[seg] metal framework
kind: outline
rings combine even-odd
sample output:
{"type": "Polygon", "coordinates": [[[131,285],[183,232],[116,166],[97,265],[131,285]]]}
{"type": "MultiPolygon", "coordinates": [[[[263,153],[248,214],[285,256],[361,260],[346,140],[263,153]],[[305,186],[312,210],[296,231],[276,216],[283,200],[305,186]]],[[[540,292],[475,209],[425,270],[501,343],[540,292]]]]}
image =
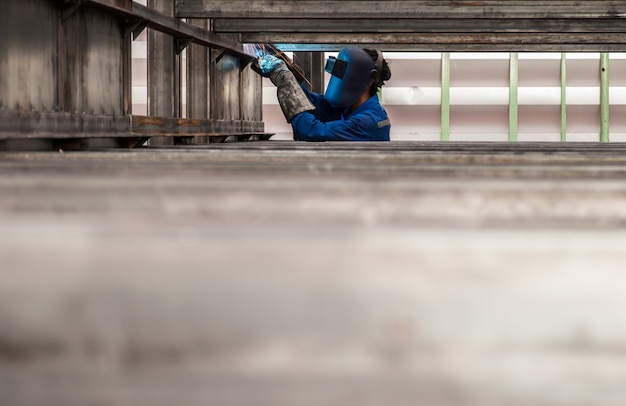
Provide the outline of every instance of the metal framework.
{"type": "MultiPolygon", "coordinates": [[[[153,7],[146,7],[130,0],[13,0],[0,3],[0,19],[6,43],[11,42],[12,47],[0,46],[0,69],[4,74],[0,82],[0,139],[33,139],[128,138],[132,142],[161,133],[171,137],[222,137],[229,134],[245,138],[251,134],[263,136],[260,79],[243,68],[251,58],[243,50],[243,43],[272,43],[284,51],[304,52],[296,56],[320,88],[322,80],[320,56],[305,52],[335,51],[348,44],[371,45],[391,50],[452,52],[457,51],[547,52],[584,51],[602,52],[602,140],[608,140],[608,52],[626,52],[626,0],[328,0],[151,0],[153,7]],[[150,101],[155,104],[147,117],[132,116],[130,42],[147,27],[154,38],[150,62],[150,101]],[[178,54],[187,47],[191,47],[188,58],[187,118],[182,118],[180,80],[182,71],[178,54]],[[33,27],[27,23],[34,20],[41,22],[33,27]],[[28,51],[16,53],[15,48],[28,51]]],[[[449,138],[448,76],[445,57],[442,69],[442,139],[449,138]]],[[[510,140],[516,139],[517,107],[516,93],[512,91],[510,102],[510,140]]],[[[514,91],[518,83],[513,74],[510,84],[514,91]]],[[[512,57],[511,70],[515,74],[516,60],[512,57]]],[[[562,121],[565,128],[566,118],[563,109],[562,121]]]]}
{"type": "Polygon", "coordinates": [[[275,43],[284,50],[319,51],[334,51],[348,44],[377,45],[389,50],[426,51],[582,51],[609,52],[626,51],[626,0],[550,0],[546,1],[536,0],[427,1],[421,0],[322,1],[216,0],[177,0],[176,17],[212,19],[214,33],[237,33],[242,43],[275,43]]]}
{"type": "Polygon", "coordinates": [[[210,47],[219,48],[223,49],[227,52],[245,58],[250,58],[243,51],[242,44],[226,36],[222,36],[206,30],[184,22],[176,18],[165,15],[158,11],[129,0],[82,0],[82,4],[101,8],[126,19],[129,28],[133,33],[135,37],[146,27],[151,28],[155,30],[172,36],[177,39],[178,44],[177,52],[181,52],[184,47],[190,43],[194,43],[210,47]]]}
{"type": "Polygon", "coordinates": [[[231,34],[218,34],[208,29],[208,25],[182,21],[174,16],[174,3],[169,0],[154,0],[150,8],[129,0],[30,0],[26,2],[11,0],[0,4],[0,24],[3,28],[3,38],[0,44],[0,128],[0,149],[29,147],[41,144],[65,147],[81,144],[94,145],[101,139],[107,139],[122,145],[134,146],[148,138],[163,135],[174,141],[189,142],[191,138],[203,137],[206,142],[233,137],[241,139],[266,137],[259,100],[261,96],[260,79],[255,79],[245,68],[252,57],[243,52],[243,45],[231,34]],[[149,117],[133,116],[131,110],[132,100],[131,43],[146,27],[154,40],[149,58],[150,72],[154,79],[150,98],[156,105],[149,117]],[[201,85],[187,93],[194,109],[184,113],[180,111],[181,51],[189,46],[192,50],[188,58],[188,81],[201,85]],[[221,60],[227,60],[239,69],[225,69],[221,60]],[[223,104],[232,111],[224,115],[218,107],[223,104]],[[213,78],[209,95],[209,77],[213,78]]]}

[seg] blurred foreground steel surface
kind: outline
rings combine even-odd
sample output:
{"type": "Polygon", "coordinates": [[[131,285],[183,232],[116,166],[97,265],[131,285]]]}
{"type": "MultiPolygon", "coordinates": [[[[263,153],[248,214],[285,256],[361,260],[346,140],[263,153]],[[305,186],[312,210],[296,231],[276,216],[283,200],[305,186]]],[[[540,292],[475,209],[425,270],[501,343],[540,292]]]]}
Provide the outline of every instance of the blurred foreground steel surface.
{"type": "Polygon", "coordinates": [[[63,153],[0,153],[0,405],[384,405],[623,405],[626,401],[626,319],[619,310],[626,307],[626,229],[626,191],[623,146],[530,144],[302,144],[269,142],[195,148],[63,153]]]}

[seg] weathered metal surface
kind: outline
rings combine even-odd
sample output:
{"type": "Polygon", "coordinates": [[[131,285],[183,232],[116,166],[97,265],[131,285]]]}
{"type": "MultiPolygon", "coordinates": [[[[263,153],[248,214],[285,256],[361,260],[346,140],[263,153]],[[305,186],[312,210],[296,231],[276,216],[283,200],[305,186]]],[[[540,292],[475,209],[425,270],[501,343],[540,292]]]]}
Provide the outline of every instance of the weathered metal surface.
{"type": "Polygon", "coordinates": [[[64,89],[62,98],[59,103],[63,111],[87,114],[108,115],[123,115],[123,84],[122,71],[124,31],[124,27],[117,17],[100,13],[90,9],[80,9],[64,21],[61,28],[63,32],[60,46],[63,50],[59,57],[62,61],[63,69],[62,76],[63,80],[60,86],[64,89]]]}
{"type": "Polygon", "coordinates": [[[222,136],[252,134],[264,134],[264,123],[260,121],[226,120],[173,118],[136,116],[132,116],[132,131],[134,135],[155,136],[222,136]]]}
{"type": "MultiPolygon", "coordinates": [[[[129,158],[139,173],[153,173],[157,178],[127,183],[135,189],[137,201],[129,201],[128,210],[140,211],[141,196],[149,192],[160,177],[159,170],[178,181],[184,170],[179,164],[188,164],[191,171],[215,176],[213,181],[200,184],[201,195],[210,194],[215,197],[209,201],[193,200],[197,190],[191,188],[187,197],[164,190],[162,197],[181,209],[180,215],[198,216],[216,222],[264,218],[272,224],[345,224],[362,225],[361,210],[373,210],[378,226],[451,225],[457,227],[488,226],[527,227],[620,227],[626,224],[626,184],[622,181],[626,175],[626,144],[571,143],[422,143],[396,142],[383,144],[327,143],[313,144],[273,141],[265,143],[250,143],[210,147],[206,146],[171,151],[151,149],[125,152],[60,156],[49,154],[4,154],[0,172],[5,173],[15,165],[46,174],[50,177],[60,175],[57,181],[50,179],[49,187],[55,191],[54,182],[63,182],[63,174],[74,170],[78,173],[107,175],[113,183],[130,168],[122,163],[129,158]],[[229,205],[223,203],[237,200],[238,195],[241,199],[237,204],[229,205]],[[275,204],[283,198],[286,204],[275,204]]],[[[2,190],[2,207],[49,209],[53,206],[67,213],[81,203],[59,189],[57,199],[21,199],[18,188],[2,190]]],[[[97,213],[108,210],[108,205],[117,199],[115,190],[104,189],[87,201],[97,213]]],[[[166,215],[169,205],[147,205],[147,213],[166,215]]]]}
{"type": "Polygon", "coordinates": [[[626,305],[623,292],[626,233],[625,145],[586,144],[390,143],[383,144],[263,142],[190,148],[70,153],[0,153],[0,385],[3,406],[154,405],[315,405],[552,406],[623,405],[626,400],[624,350],[626,326],[619,310],[626,305]]]}
{"type": "Polygon", "coordinates": [[[251,32],[280,33],[340,33],[344,35],[348,33],[382,33],[386,32],[399,33],[447,33],[451,32],[470,33],[490,32],[495,33],[571,33],[575,34],[588,33],[624,33],[626,29],[623,24],[622,18],[604,19],[583,19],[579,18],[565,19],[549,19],[507,18],[503,16],[498,19],[492,18],[486,19],[464,18],[425,18],[419,14],[415,14],[410,17],[398,15],[393,18],[374,18],[352,19],[348,15],[341,24],[334,18],[316,19],[286,18],[230,19],[216,19],[213,23],[214,31],[228,33],[228,32],[247,33],[251,32]]]}
{"type": "Polygon", "coordinates": [[[324,77],[325,55],[320,52],[294,52],[293,59],[294,63],[300,67],[304,72],[310,83],[310,90],[323,95],[325,86],[324,77]]]}
{"type": "Polygon", "coordinates": [[[262,77],[248,66],[241,70],[240,77],[240,119],[244,121],[259,122],[263,120],[262,109],[263,111],[263,94],[262,77]]]}
{"type": "Polygon", "coordinates": [[[211,50],[211,68],[210,113],[210,117],[219,120],[236,120],[241,117],[240,90],[241,60],[232,56],[223,54],[220,50],[211,50]]]}
{"type": "Polygon", "coordinates": [[[500,0],[458,1],[254,1],[179,0],[177,4],[177,15],[183,17],[200,17],[213,19],[214,32],[235,32],[241,34],[241,41],[253,43],[297,44],[292,50],[309,51],[337,50],[339,46],[327,46],[333,44],[384,45],[391,50],[428,51],[574,51],[625,51],[623,19],[626,15],[626,1],[571,1],[567,0],[547,1],[504,1],[500,0]]]}
{"type": "MultiPolygon", "coordinates": [[[[151,9],[127,0],[87,0],[79,2],[57,2],[49,0],[28,0],[21,2],[11,1],[0,4],[0,64],[0,139],[29,139],[28,144],[12,143],[2,145],[26,145],[29,149],[38,139],[49,138],[55,140],[75,138],[80,145],[85,140],[111,136],[115,139],[132,137],[130,113],[131,98],[130,36],[145,24],[149,27],[148,74],[149,115],[163,118],[163,135],[191,132],[184,124],[170,124],[182,115],[180,58],[175,51],[175,43],[191,43],[189,78],[190,116],[207,120],[209,111],[209,76],[206,44],[217,46],[228,55],[214,63],[220,67],[214,68],[221,87],[213,91],[213,102],[221,106],[212,112],[211,131],[223,138],[231,136],[248,138],[253,135],[265,137],[261,114],[261,78],[239,70],[251,57],[240,52],[242,48],[233,36],[216,36],[208,30],[206,20],[198,26],[184,23],[173,17],[174,5],[171,1],[150,1],[151,9]],[[27,23],[34,20],[42,22],[34,26],[27,23]]],[[[157,136],[158,126],[138,126],[137,130],[157,136]]],[[[153,139],[153,143],[175,141],[169,138],[162,140],[153,139]]],[[[209,132],[205,129],[193,133],[209,132]]]]}
{"type": "MultiPolygon", "coordinates": [[[[209,85],[210,81],[208,60],[209,56],[209,48],[195,44],[191,44],[187,53],[187,117],[195,119],[204,119],[208,118],[209,110],[209,85]]],[[[208,21],[204,20],[191,20],[191,24],[203,29],[208,29],[208,21]]]]}
{"type": "MultiPolygon", "coordinates": [[[[413,52],[579,52],[626,52],[626,44],[616,44],[596,43],[583,44],[573,43],[561,44],[557,43],[551,44],[518,43],[512,44],[501,42],[479,43],[463,42],[447,43],[443,42],[435,44],[431,43],[414,43],[410,40],[403,43],[380,43],[376,35],[369,36],[368,41],[346,38],[342,41],[337,41],[337,35],[329,35],[323,39],[336,41],[332,43],[317,42],[322,38],[314,39],[310,37],[311,43],[282,42],[272,42],[275,46],[286,52],[336,52],[349,45],[355,45],[367,48],[380,48],[384,51],[413,52]]],[[[260,40],[267,41],[271,39],[279,39],[275,36],[269,35],[254,34],[254,36],[246,37],[251,41],[260,40]]],[[[287,35],[282,39],[296,39],[287,35]]]]}
{"type": "MultiPolygon", "coordinates": [[[[186,60],[187,64],[186,69],[186,88],[187,106],[186,117],[196,119],[207,119],[209,116],[209,107],[210,93],[209,88],[210,84],[209,57],[210,50],[204,46],[195,44],[191,44],[187,49],[186,60]]],[[[199,144],[203,144],[210,141],[204,136],[197,136],[187,139],[188,143],[199,144]]],[[[190,24],[203,29],[208,29],[208,20],[201,20],[191,20],[190,24]]]]}
{"type": "Polygon", "coordinates": [[[89,9],[76,8],[70,13],[61,13],[54,2],[42,0],[34,1],[30,0],[22,2],[2,2],[0,16],[1,21],[0,62],[0,139],[29,139],[48,138],[57,139],[75,138],[130,137],[130,118],[124,117],[122,61],[123,28],[118,18],[89,9]],[[28,22],[37,21],[34,25],[28,22]]]}
{"type": "MultiPolygon", "coordinates": [[[[217,35],[212,32],[183,22],[166,13],[165,14],[154,8],[144,6],[135,2],[111,0],[83,0],[84,4],[98,7],[122,17],[131,22],[141,22],[153,29],[173,36],[179,38],[184,38],[196,43],[209,47],[218,47],[223,49],[242,58],[250,58],[243,51],[242,45],[238,42],[223,36],[217,35]]],[[[167,3],[173,6],[172,2],[167,3]]]]}
{"type": "Polygon", "coordinates": [[[65,138],[78,137],[82,138],[105,137],[122,137],[131,135],[130,117],[123,116],[80,114],[61,112],[39,112],[27,110],[0,110],[0,139],[5,138],[65,138]]]}
{"type": "Polygon", "coordinates": [[[56,61],[57,47],[57,10],[48,1],[38,0],[27,0],[19,3],[19,8],[11,1],[0,1],[0,109],[24,109],[40,111],[53,111],[57,109],[57,95],[56,91],[57,71],[56,61]],[[25,21],[37,21],[37,24],[26,24],[25,21]]]}
{"type": "Polygon", "coordinates": [[[424,18],[597,18],[618,18],[626,16],[626,1],[570,0],[486,0],[475,1],[441,0],[436,1],[418,0],[372,0],[368,1],[354,0],[250,0],[177,0],[176,13],[177,17],[202,18],[303,18],[307,19],[320,18],[347,19],[374,18],[411,18],[417,16],[424,18]]]}
{"type": "MultiPolygon", "coordinates": [[[[153,30],[148,30],[148,78],[147,82],[148,88],[148,115],[158,117],[176,117],[178,112],[177,107],[180,101],[175,97],[179,92],[179,82],[175,74],[177,70],[175,66],[176,62],[176,54],[174,50],[174,38],[169,35],[153,30]]],[[[158,11],[165,14],[173,12],[173,6],[171,2],[166,0],[150,0],[149,6],[154,8],[158,11]]]]}
{"type": "Polygon", "coordinates": [[[75,135],[71,137],[60,138],[55,135],[43,138],[29,138],[19,137],[0,139],[0,151],[56,151],[63,153],[66,151],[77,151],[98,150],[118,148],[135,148],[143,145],[147,141],[147,137],[135,136],[117,136],[107,135],[103,137],[98,137],[93,135],[86,137],[82,137],[75,135]]]}
{"type": "Polygon", "coordinates": [[[132,49],[133,32],[127,25],[124,30],[124,35],[122,43],[121,63],[122,65],[122,113],[127,116],[132,114],[132,84],[133,80],[132,69],[133,64],[132,49]]]}
{"type": "Polygon", "coordinates": [[[521,19],[504,16],[500,19],[441,19],[405,19],[400,17],[387,19],[351,19],[348,15],[340,25],[335,19],[256,19],[235,19],[215,20],[214,27],[217,32],[240,32],[241,40],[246,43],[269,42],[281,44],[292,44],[293,50],[338,50],[338,44],[384,45],[386,49],[403,50],[460,51],[468,50],[521,51],[525,50],[556,51],[560,50],[599,51],[605,50],[617,52],[626,49],[625,29],[622,18],[604,19],[521,19]]]}
{"type": "MultiPolygon", "coordinates": [[[[3,71],[2,80],[15,87],[24,102],[4,105],[9,108],[1,112],[0,138],[41,138],[48,137],[57,139],[74,137],[91,138],[108,136],[117,137],[130,136],[130,120],[122,115],[121,76],[120,54],[121,48],[121,27],[116,18],[106,15],[98,15],[91,10],[76,10],[60,22],[58,12],[49,1],[37,1],[28,6],[27,1],[8,6],[8,13],[1,13],[13,22],[7,22],[8,30],[3,40],[12,50],[8,60],[18,65],[18,70],[8,69],[3,71]],[[43,94],[52,94],[57,100],[42,102],[43,94]],[[41,22],[34,25],[24,23],[32,20],[41,22]],[[19,84],[23,77],[29,83],[19,84]],[[30,70],[35,76],[25,75],[30,70]],[[45,18],[37,13],[46,12],[45,18]],[[38,37],[38,41],[32,41],[32,37],[38,37]],[[30,31],[25,37],[23,30],[30,31]],[[15,15],[26,12],[30,15],[15,15]],[[26,39],[30,44],[22,43],[26,39]]],[[[10,97],[11,91],[2,94],[10,97]]]]}
{"type": "Polygon", "coordinates": [[[419,33],[391,34],[386,33],[370,34],[365,34],[352,38],[339,37],[334,33],[326,34],[305,34],[301,35],[291,34],[248,34],[242,35],[242,40],[248,42],[261,41],[270,37],[275,38],[276,42],[295,42],[324,43],[367,42],[385,44],[410,44],[423,45],[432,44],[432,46],[462,44],[472,45],[477,44],[496,45],[500,44],[509,45],[522,45],[527,43],[551,45],[555,46],[575,43],[579,45],[589,45],[610,44],[622,46],[626,45],[626,33],[593,33],[578,35],[567,33],[537,33],[503,34],[481,33],[472,34],[454,33],[441,34],[419,33]]]}
{"type": "MultiPolygon", "coordinates": [[[[147,69],[148,75],[147,81],[148,93],[148,115],[155,117],[164,117],[168,118],[179,117],[180,97],[180,83],[178,75],[179,71],[177,64],[179,63],[175,49],[175,38],[167,34],[154,30],[148,30],[148,39],[147,69]]],[[[167,0],[150,0],[147,6],[166,16],[172,16],[174,10],[172,2],[167,0]]],[[[168,137],[155,137],[150,140],[151,145],[171,145],[174,140],[168,137]]]]}
{"type": "MultiPolygon", "coordinates": [[[[133,1],[131,0],[82,0],[76,3],[94,4],[100,6],[114,9],[118,10],[131,11],[133,8],[133,1]]],[[[68,3],[72,3],[73,0],[69,0],[68,3]]]]}
{"type": "Polygon", "coordinates": [[[150,27],[173,36],[177,37],[190,39],[192,42],[209,47],[217,47],[225,51],[244,59],[248,59],[251,57],[243,52],[243,47],[241,43],[226,36],[217,35],[209,31],[182,22],[172,17],[165,17],[161,14],[155,12],[149,8],[133,3],[133,8],[139,18],[146,21],[150,27]]]}

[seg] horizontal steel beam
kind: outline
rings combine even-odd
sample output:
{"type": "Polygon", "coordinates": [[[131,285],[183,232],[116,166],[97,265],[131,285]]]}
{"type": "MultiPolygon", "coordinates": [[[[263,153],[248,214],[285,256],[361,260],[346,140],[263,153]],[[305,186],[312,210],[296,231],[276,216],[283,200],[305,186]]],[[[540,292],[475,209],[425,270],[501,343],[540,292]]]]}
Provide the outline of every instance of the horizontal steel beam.
{"type": "Polygon", "coordinates": [[[417,16],[424,18],[613,18],[626,16],[626,1],[620,0],[471,0],[405,0],[401,1],[391,0],[255,0],[178,0],[176,6],[176,17],[197,18],[251,18],[255,19],[274,18],[303,18],[307,19],[320,18],[349,19],[372,18],[413,18],[417,16]]]}
{"type": "Polygon", "coordinates": [[[378,47],[388,50],[410,51],[537,51],[556,52],[560,51],[613,52],[626,52],[626,34],[597,33],[593,34],[547,34],[543,33],[503,34],[460,34],[456,33],[444,34],[384,33],[363,33],[358,36],[349,37],[332,33],[316,34],[284,34],[242,34],[241,41],[252,43],[273,43],[280,49],[284,51],[332,51],[337,50],[347,45],[356,45],[378,47]]]}
{"type": "Polygon", "coordinates": [[[334,44],[385,45],[385,49],[452,51],[490,50],[515,51],[625,51],[622,33],[626,33],[626,0],[507,0],[437,1],[415,0],[394,1],[390,0],[340,1],[221,0],[178,0],[176,6],[177,17],[211,18],[215,33],[237,33],[241,42],[282,44],[297,50],[319,51],[337,48],[334,44]]]}
{"type": "Polygon", "coordinates": [[[248,59],[251,57],[243,52],[243,47],[241,43],[204,29],[186,23],[176,18],[167,16],[155,10],[132,1],[124,0],[82,0],[83,4],[101,8],[120,16],[131,22],[144,24],[148,27],[155,30],[205,46],[223,49],[229,53],[248,59]]]}
{"type": "Polygon", "coordinates": [[[0,109],[0,139],[27,139],[50,138],[56,139],[75,138],[132,137],[130,117],[126,116],[118,116],[86,114],[75,114],[63,112],[40,112],[20,109],[16,110],[0,109]]]}
{"type": "Polygon", "coordinates": [[[303,19],[269,18],[267,19],[217,19],[213,21],[213,28],[216,33],[334,33],[342,34],[379,33],[478,33],[482,32],[497,33],[626,33],[626,25],[624,19],[554,19],[510,18],[470,19],[466,18],[454,19],[400,18],[378,19],[350,19],[340,23],[335,19],[303,19]]]}
{"type": "Polygon", "coordinates": [[[268,135],[264,133],[264,123],[260,121],[226,120],[202,119],[166,118],[162,117],[132,116],[132,132],[134,135],[149,136],[210,136],[253,135],[268,135]]]}
{"type": "Polygon", "coordinates": [[[626,46],[621,45],[591,44],[583,45],[573,44],[540,46],[519,44],[515,45],[505,44],[475,44],[464,46],[447,44],[434,46],[429,44],[381,44],[369,42],[325,44],[320,43],[310,44],[298,44],[276,42],[272,44],[284,52],[338,52],[346,46],[355,45],[365,48],[375,49],[377,48],[387,52],[503,52],[576,52],[580,53],[595,52],[626,52],[626,46]]]}
{"type": "Polygon", "coordinates": [[[626,46],[619,44],[568,44],[558,45],[508,44],[504,43],[500,44],[470,44],[466,45],[452,44],[444,44],[440,45],[430,44],[383,44],[372,42],[345,42],[329,44],[323,43],[297,44],[291,43],[274,42],[273,45],[285,52],[338,52],[346,46],[355,45],[365,48],[376,49],[380,49],[386,52],[499,52],[576,52],[580,53],[595,52],[626,52],[626,46]]]}
{"type": "Polygon", "coordinates": [[[104,138],[166,136],[204,136],[271,135],[264,132],[264,122],[258,121],[169,118],[140,116],[118,116],[83,114],[74,114],[62,112],[36,112],[28,110],[16,110],[0,109],[0,139],[39,139],[43,138],[58,139],[81,138],[104,138]]]}

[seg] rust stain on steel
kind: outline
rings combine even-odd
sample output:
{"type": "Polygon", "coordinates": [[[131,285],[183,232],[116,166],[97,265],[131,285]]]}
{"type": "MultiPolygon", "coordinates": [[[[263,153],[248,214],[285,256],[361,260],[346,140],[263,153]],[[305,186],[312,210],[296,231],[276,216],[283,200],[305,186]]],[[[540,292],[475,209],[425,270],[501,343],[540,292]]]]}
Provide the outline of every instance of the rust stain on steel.
{"type": "Polygon", "coordinates": [[[166,122],[165,121],[164,119],[160,117],[138,116],[133,116],[133,124],[142,125],[162,125],[166,122]]]}
{"type": "Polygon", "coordinates": [[[187,127],[201,127],[205,122],[206,124],[207,120],[199,119],[179,119],[175,122],[178,126],[187,127]]]}

